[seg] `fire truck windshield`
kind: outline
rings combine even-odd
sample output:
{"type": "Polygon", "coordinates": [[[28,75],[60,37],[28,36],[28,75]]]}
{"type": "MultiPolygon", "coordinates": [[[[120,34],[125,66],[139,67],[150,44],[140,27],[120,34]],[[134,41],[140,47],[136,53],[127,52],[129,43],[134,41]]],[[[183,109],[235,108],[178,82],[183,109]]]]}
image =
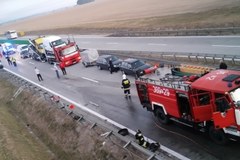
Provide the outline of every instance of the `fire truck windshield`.
{"type": "Polygon", "coordinates": [[[76,47],[74,46],[70,46],[72,47],[66,48],[64,50],[63,49],[61,53],[62,55],[62,56],[71,54],[72,53],[76,51],[76,47]]]}
{"type": "Polygon", "coordinates": [[[231,97],[233,100],[233,101],[237,103],[238,102],[240,102],[240,88],[238,88],[230,92],[231,97]]]}

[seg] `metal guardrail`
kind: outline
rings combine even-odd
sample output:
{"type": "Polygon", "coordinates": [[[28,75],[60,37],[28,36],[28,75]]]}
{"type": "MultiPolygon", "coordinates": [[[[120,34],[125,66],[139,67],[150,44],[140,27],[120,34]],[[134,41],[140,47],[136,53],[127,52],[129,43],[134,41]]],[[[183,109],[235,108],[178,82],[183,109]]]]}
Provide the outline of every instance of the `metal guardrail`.
{"type": "Polygon", "coordinates": [[[228,64],[233,68],[239,68],[240,62],[240,55],[232,55],[214,54],[194,53],[187,53],[167,52],[148,52],[130,51],[126,51],[106,50],[99,50],[98,52],[101,54],[113,54],[119,56],[127,57],[132,58],[137,58],[142,59],[148,61],[152,61],[157,63],[161,63],[173,65],[179,65],[182,63],[203,63],[210,66],[219,65],[219,61],[222,60],[226,62],[228,64]]]}
{"type": "MultiPolygon", "coordinates": [[[[13,72],[7,69],[3,69],[5,70],[0,70],[0,72],[4,72],[8,74],[9,74],[11,81],[15,81],[20,87],[17,92],[13,95],[13,99],[14,98],[25,88],[25,89],[29,89],[31,91],[37,91],[41,96],[45,98],[45,100],[49,100],[54,103],[61,109],[65,111],[66,111],[67,115],[71,116],[73,119],[78,121],[79,122],[84,119],[91,123],[92,123],[91,129],[98,125],[99,126],[101,126],[106,129],[109,130],[108,132],[101,134],[106,137],[113,135],[126,142],[126,144],[122,147],[126,149],[127,149],[128,145],[132,145],[133,147],[141,152],[145,155],[148,156],[148,160],[152,160],[155,159],[159,160],[166,159],[175,159],[188,160],[190,159],[160,144],[160,149],[155,152],[151,152],[151,151],[140,146],[135,142],[134,136],[136,132],[118,123],[87,108],[55,92],[44,87],[13,72]],[[118,134],[119,129],[123,129],[124,128],[128,129],[130,135],[126,136],[121,136],[123,135],[118,134]],[[71,103],[72,104],[79,108],[80,108],[81,112],[79,112],[68,109],[68,107],[71,103]],[[56,101],[55,102],[52,98],[54,97],[58,97],[60,98],[56,101]]],[[[150,143],[154,143],[154,141],[146,137],[145,137],[150,143]]]]}
{"type": "Polygon", "coordinates": [[[0,39],[0,45],[1,43],[5,43],[18,44],[29,44],[28,40],[23,40],[15,39],[17,40],[9,39],[0,39]]]}
{"type": "Polygon", "coordinates": [[[150,31],[128,31],[116,32],[110,35],[112,37],[116,36],[119,37],[132,37],[151,36],[200,36],[213,35],[211,36],[218,35],[233,35],[240,34],[240,27],[230,27],[228,28],[212,28],[194,29],[186,29],[168,30],[150,31]]]}

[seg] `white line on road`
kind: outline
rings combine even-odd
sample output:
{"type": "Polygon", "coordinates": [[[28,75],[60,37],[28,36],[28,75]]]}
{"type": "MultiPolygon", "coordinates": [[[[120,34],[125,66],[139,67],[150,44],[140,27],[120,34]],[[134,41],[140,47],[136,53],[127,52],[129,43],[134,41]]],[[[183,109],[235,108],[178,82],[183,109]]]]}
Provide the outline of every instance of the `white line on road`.
{"type": "Polygon", "coordinates": [[[166,46],[167,44],[154,43],[148,43],[148,45],[152,45],[161,46],[166,46]]]}
{"type": "Polygon", "coordinates": [[[30,62],[29,63],[33,65],[36,63],[30,62]]]}
{"type": "Polygon", "coordinates": [[[234,45],[212,45],[212,47],[229,47],[236,48],[240,48],[240,46],[234,45]]]}
{"type": "Polygon", "coordinates": [[[90,44],[90,42],[81,42],[79,43],[86,44],[90,44]]]}
{"type": "Polygon", "coordinates": [[[97,83],[100,83],[98,81],[88,78],[84,77],[80,77],[82,78],[89,81],[97,83]]]}
{"type": "Polygon", "coordinates": [[[115,42],[114,42],[110,42],[105,44],[109,44],[113,45],[120,44],[115,42]]]}

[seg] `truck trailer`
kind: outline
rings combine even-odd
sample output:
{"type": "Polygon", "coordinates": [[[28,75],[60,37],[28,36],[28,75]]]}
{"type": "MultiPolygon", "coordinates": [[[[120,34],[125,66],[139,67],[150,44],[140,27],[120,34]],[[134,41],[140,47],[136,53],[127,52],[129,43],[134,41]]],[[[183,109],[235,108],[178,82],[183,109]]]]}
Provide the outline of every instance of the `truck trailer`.
{"type": "Polygon", "coordinates": [[[180,77],[170,75],[160,78],[155,75],[147,75],[139,78],[135,81],[138,94],[142,106],[148,110],[154,113],[160,123],[167,124],[171,121],[175,121],[203,132],[207,133],[214,142],[218,144],[226,144],[231,139],[238,140],[240,136],[240,71],[230,70],[223,70],[214,70],[200,77],[197,76],[187,79],[180,77]]]}

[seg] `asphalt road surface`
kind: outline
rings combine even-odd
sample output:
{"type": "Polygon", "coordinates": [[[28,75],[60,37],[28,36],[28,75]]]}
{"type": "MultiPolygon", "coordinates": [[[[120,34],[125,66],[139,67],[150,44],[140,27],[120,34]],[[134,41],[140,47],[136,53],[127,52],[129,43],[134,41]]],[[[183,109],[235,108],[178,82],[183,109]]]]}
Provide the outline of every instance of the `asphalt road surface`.
{"type": "MultiPolygon", "coordinates": [[[[220,146],[213,143],[207,136],[202,133],[195,131],[190,128],[176,124],[169,125],[167,126],[158,124],[151,112],[147,112],[140,104],[137,95],[134,83],[134,78],[128,75],[128,77],[132,83],[131,92],[132,90],[132,100],[125,100],[121,86],[122,75],[120,72],[111,74],[107,71],[97,69],[97,67],[90,67],[86,68],[80,63],[74,65],[66,68],[68,74],[64,77],[61,73],[61,78],[57,79],[53,66],[49,64],[35,61],[30,59],[21,59],[16,55],[18,67],[8,66],[6,59],[1,59],[5,67],[23,76],[48,88],[93,110],[133,130],[141,129],[144,135],[170,148],[191,159],[198,160],[212,159],[210,160],[219,159],[227,159],[229,160],[240,159],[240,154],[239,150],[240,144],[239,142],[232,142],[225,146],[220,146]],[[38,81],[34,71],[34,66],[38,67],[43,77],[44,81],[40,83],[38,81]]],[[[161,75],[169,72],[169,68],[162,68],[160,71],[161,75]]]]}

